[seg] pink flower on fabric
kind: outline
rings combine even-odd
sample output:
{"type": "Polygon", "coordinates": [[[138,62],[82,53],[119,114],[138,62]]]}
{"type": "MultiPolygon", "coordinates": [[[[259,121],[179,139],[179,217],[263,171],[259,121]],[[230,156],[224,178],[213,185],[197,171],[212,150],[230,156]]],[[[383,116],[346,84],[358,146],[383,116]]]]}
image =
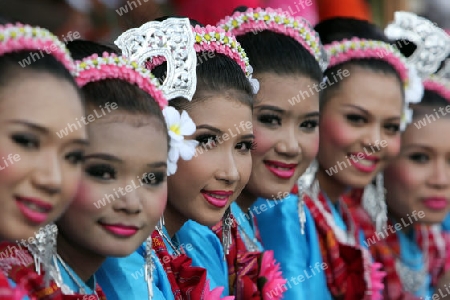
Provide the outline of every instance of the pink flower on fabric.
{"type": "Polygon", "coordinates": [[[282,276],[279,263],[276,262],[274,258],[274,252],[271,250],[263,251],[259,277],[266,279],[262,289],[263,299],[277,300],[282,298],[283,292],[275,295],[271,291],[279,289],[279,287],[285,285],[287,281],[282,276]]]}
{"type": "Polygon", "coordinates": [[[210,282],[211,281],[207,280],[205,286],[203,299],[206,300],[233,300],[236,298],[233,296],[227,296],[223,298],[221,298],[221,295],[223,291],[224,287],[217,287],[212,290],[210,290],[210,282]]]}
{"type": "Polygon", "coordinates": [[[371,269],[372,267],[371,274],[371,284],[372,296],[372,300],[379,300],[383,299],[382,295],[384,288],[383,280],[386,275],[386,272],[379,270],[382,268],[382,264],[376,262],[372,264],[371,269]]]}

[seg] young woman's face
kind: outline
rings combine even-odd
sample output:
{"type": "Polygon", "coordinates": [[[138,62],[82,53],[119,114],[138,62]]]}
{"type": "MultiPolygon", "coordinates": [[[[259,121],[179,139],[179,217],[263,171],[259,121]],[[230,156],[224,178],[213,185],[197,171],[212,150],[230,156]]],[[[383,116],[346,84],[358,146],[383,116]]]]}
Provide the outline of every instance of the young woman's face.
{"type": "Polygon", "coordinates": [[[59,239],[83,249],[105,256],[125,256],[131,254],[153,231],[165,207],[167,194],[167,186],[166,177],[168,148],[167,143],[167,134],[160,122],[154,117],[131,115],[120,111],[120,107],[116,110],[88,125],[91,142],[86,151],[85,161],[83,167],[84,173],[79,190],[73,202],[67,211],[57,223],[59,231],[59,239]]]}
{"type": "Polygon", "coordinates": [[[72,200],[78,186],[81,174],[81,162],[87,138],[86,129],[82,123],[76,130],[66,131],[67,135],[59,133],[66,128],[68,123],[73,123],[84,114],[82,103],[75,88],[67,81],[58,79],[51,75],[43,73],[27,72],[20,72],[20,79],[15,78],[1,89],[0,94],[0,198],[2,202],[0,213],[0,239],[15,240],[26,239],[33,236],[43,226],[57,219],[63,212],[72,200]]]}
{"type": "Polygon", "coordinates": [[[192,107],[188,112],[197,127],[195,133],[186,139],[197,140],[199,143],[196,154],[190,161],[179,160],[177,172],[168,178],[168,184],[169,190],[167,211],[164,216],[181,220],[191,219],[205,226],[212,226],[220,221],[225,211],[241,192],[247,182],[250,175],[252,162],[250,153],[254,140],[252,124],[252,115],[251,108],[240,104],[237,99],[216,95],[192,107]]]}
{"type": "Polygon", "coordinates": [[[399,127],[403,104],[403,99],[399,81],[392,75],[376,72],[358,67],[353,67],[349,70],[350,75],[341,82],[341,86],[330,94],[321,112],[320,131],[320,145],[318,155],[318,161],[322,172],[326,172],[325,176],[330,180],[337,181],[342,185],[358,188],[363,187],[370,183],[376,174],[385,167],[390,160],[397,155],[400,149],[400,140],[399,127]]]}
{"type": "Polygon", "coordinates": [[[260,90],[256,96],[256,100],[253,111],[253,119],[256,147],[252,154],[253,164],[251,176],[245,192],[252,195],[270,199],[277,195],[289,193],[299,177],[307,168],[317,154],[319,134],[318,128],[319,116],[319,94],[312,89],[315,82],[310,78],[299,76],[285,76],[269,73],[264,73],[257,76],[260,83],[260,90]],[[305,90],[309,95],[300,93],[305,90]]]}
{"type": "Polygon", "coordinates": [[[438,119],[419,129],[411,123],[402,135],[402,143],[400,155],[385,169],[385,187],[388,191],[386,196],[389,209],[396,217],[400,218],[413,213],[423,211],[421,222],[430,223],[441,223],[450,211],[450,140],[444,136],[450,127],[450,119],[438,119]]]}

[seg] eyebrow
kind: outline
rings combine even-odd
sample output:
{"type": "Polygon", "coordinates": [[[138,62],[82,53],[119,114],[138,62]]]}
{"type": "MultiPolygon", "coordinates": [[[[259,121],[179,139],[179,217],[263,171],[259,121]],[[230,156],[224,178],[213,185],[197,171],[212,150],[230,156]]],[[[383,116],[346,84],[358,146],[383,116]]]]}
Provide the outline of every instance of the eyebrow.
{"type": "Polygon", "coordinates": [[[210,130],[219,134],[220,134],[224,133],[219,129],[215,127],[205,124],[203,124],[198,126],[195,128],[200,129],[206,129],[210,130]]]}
{"type": "Polygon", "coordinates": [[[153,168],[160,168],[167,167],[167,163],[163,161],[159,161],[161,162],[150,163],[152,164],[147,164],[148,167],[153,168]]]}
{"type": "MultiPolygon", "coordinates": [[[[344,106],[351,107],[357,109],[361,111],[365,114],[368,115],[373,115],[369,113],[369,111],[357,105],[351,104],[344,104],[344,106]]],[[[393,116],[395,117],[390,117],[386,119],[388,121],[399,120],[402,118],[399,116],[393,116]]]]}
{"type": "Polygon", "coordinates": [[[255,139],[255,135],[253,134],[245,134],[247,135],[243,135],[242,138],[245,139],[255,139]]]}
{"type": "Polygon", "coordinates": [[[318,117],[320,116],[320,112],[318,111],[314,112],[312,112],[307,114],[304,116],[305,118],[318,117]]]}
{"type": "Polygon", "coordinates": [[[103,153],[93,153],[95,154],[86,155],[84,156],[85,160],[90,159],[100,159],[113,162],[123,163],[123,160],[115,156],[109,154],[103,153]]]}
{"type": "Polygon", "coordinates": [[[281,114],[283,114],[285,111],[282,109],[278,107],[269,105],[263,105],[259,106],[255,106],[254,109],[263,110],[269,110],[277,112],[281,114]]]}
{"type": "Polygon", "coordinates": [[[24,125],[32,129],[48,135],[49,134],[49,130],[45,127],[23,120],[11,120],[10,123],[24,125]]]}
{"type": "Polygon", "coordinates": [[[433,152],[433,149],[428,146],[423,145],[415,143],[413,144],[408,145],[402,150],[409,150],[411,148],[421,148],[423,150],[430,151],[428,152],[433,152]]]}

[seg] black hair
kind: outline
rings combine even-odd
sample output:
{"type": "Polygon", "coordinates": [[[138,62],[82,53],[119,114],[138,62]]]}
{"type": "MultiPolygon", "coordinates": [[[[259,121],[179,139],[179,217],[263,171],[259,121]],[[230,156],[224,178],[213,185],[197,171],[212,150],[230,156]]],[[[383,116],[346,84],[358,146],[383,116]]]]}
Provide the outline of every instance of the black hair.
{"type": "MultiPolygon", "coordinates": [[[[27,72],[46,73],[53,76],[58,79],[67,81],[72,85],[79,94],[82,101],[82,95],[70,71],[58,60],[53,55],[47,53],[47,51],[42,50],[31,51],[27,50],[18,51],[9,53],[0,56],[0,86],[7,86],[12,80],[16,80],[21,76],[21,72],[27,72]]],[[[0,17],[0,24],[4,25],[8,23],[7,19],[0,17]]]]}
{"type": "MultiPolygon", "coordinates": [[[[252,109],[253,105],[253,96],[252,87],[244,72],[236,61],[226,55],[209,51],[197,52],[197,65],[196,69],[197,83],[196,91],[191,102],[183,98],[172,99],[168,104],[179,110],[189,110],[190,107],[208,99],[212,96],[218,94],[235,99],[240,103],[252,109]]],[[[164,63],[151,71],[162,81],[165,77],[167,64],[164,63]]],[[[189,20],[192,26],[203,25],[195,20],[189,20]]],[[[170,17],[161,17],[156,21],[162,21],[170,17]]]]}
{"type": "MultiPolygon", "coordinates": [[[[384,42],[389,44],[390,42],[381,29],[367,21],[363,20],[345,17],[335,17],[321,22],[315,26],[315,30],[319,33],[321,40],[324,45],[330,44],[336,41],[341,41],[345,39],[351,39],[355,37],[362,39],[374,40],[384,42]]],[[[347,69],[355,66],[373,71],[395,76],[401,89],[402,95],[404,95],[403,83],[400,77],[400,75],[392,65],[382,59],[375,58],[354,59],[350,61],[339,64],[328,69],[324,72],[325,78],[334,74],[340,69],[347,69]]],[[[335,85],[330,86],[321,93],[321,108],[325,104],[329,95],[340,87],[342,81],[338,81],[333,84],[335,85]]]]}
{"type": "MultiPolygon", "coordinates": [[[[165,130],[167,129],[165,121],[159,106],[153,98],[146,92],[142,90],[137,86],[133,84],[120,79],[107,79],[89,83],[82,88],[82,90],[86,98],[86,104],[94,108],[102,106],[106,103],[115,103],[119,110],[132,114],[139,114],[153,116],[157,118],[165,130]]],[[[105,52],[120,55],[118,51],[108,46],[85,40],[76,40],[68,42],[67,46],[75,59],[80,60],[91,55],[96,54],[100,56],[105,52]]]]}
{"type": "MultiPolygon", "coordinates": [[[[246,52],[255,73],[273,73],[281,75],[303,75],[308,77],[317,82],[321,82],[323,75],[319,63],[310,52],[293,38],[285,35],[267,30],[250,32],[236,38],[246,52]]],[[[247,10],[246,6],[241,6],[234,10],[243,12],[247,10]]]]}

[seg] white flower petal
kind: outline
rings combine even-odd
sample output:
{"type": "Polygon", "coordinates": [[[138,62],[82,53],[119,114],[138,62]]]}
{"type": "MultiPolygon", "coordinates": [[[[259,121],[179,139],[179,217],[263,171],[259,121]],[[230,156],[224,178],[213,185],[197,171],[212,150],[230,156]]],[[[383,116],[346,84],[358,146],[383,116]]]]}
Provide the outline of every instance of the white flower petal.
{"type": "Polygon", "coordinates": [[[196,126],[195,124],[186,111],[183,111],[181,115],[180,127],[180,131],[182,135],[191,135],[195,132],[196,128],[196,126]]]}
{"type": "Polygon", "coordinates": [[[172,162],[168,160],[167,163],[167,175],[169,176],[175,174],[177,169],[177,164],[176,162],[172,162]]]}
{"type": "Polygon", "coordinates": [[[171,125],[180,123],[180,115],[178,111],[174,108],[170,106],[168,106],[163,109],[163,114],[166,121],[167,126],[170,127],[171,125]]]}
{"type": "Polygon", "coordinates": [[[180,155],[183,160],[190,160],[195,155],[197,144],[198,146],[198,141],[192,140],[186,140],[185,139],[184,144],[180,150],[180,155]]]}

